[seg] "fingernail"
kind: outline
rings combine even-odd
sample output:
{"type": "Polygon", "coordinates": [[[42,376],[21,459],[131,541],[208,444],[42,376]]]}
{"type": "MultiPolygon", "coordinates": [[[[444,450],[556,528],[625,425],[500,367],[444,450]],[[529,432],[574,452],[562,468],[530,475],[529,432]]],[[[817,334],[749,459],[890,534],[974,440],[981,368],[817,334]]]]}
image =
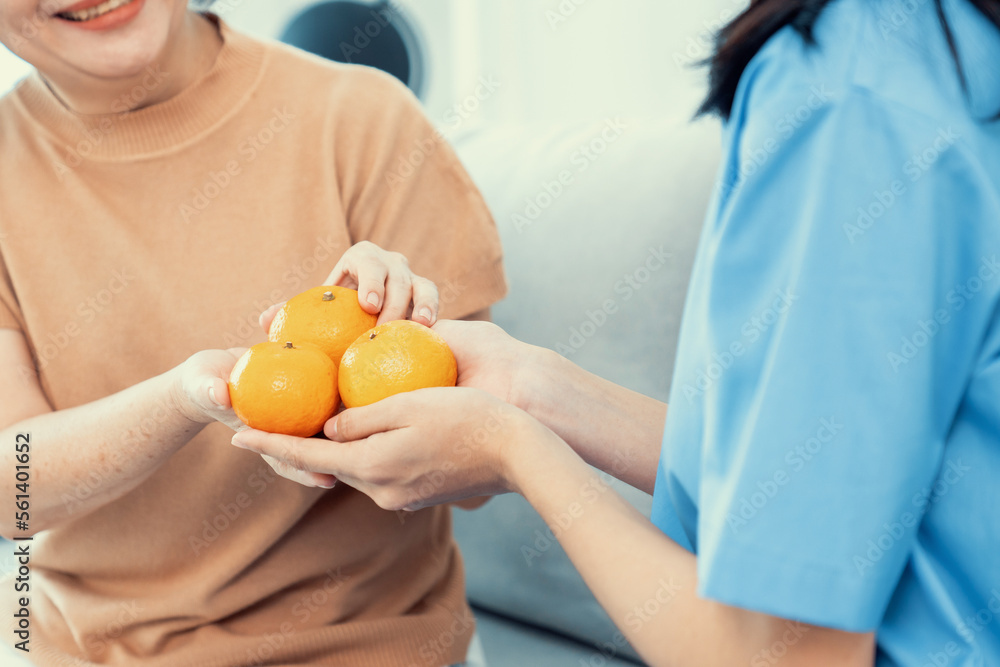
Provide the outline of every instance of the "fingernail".
{"type": "Polygon", "coordinates": [[[418,316],[420,317],[428,322],[433,322],[433,316],[432,312],[429,308],[425,307],[419,311],[418,316]]]}
{"type": "Polygon", "coordinates": [[[337,481],[335,481],[329,485],[320,485],[321,488],[328,490],[330,490],[336,487],[337,483],[337,481]]]}
{"type": "Polygon", "coordinates": [[[374,306],[378,306],[380,300],[378,294],[374,292],[369,292],[367,299],[368,303],[374,306]]]}
{"type": "Polygon", "coordinates": [[[244,449],[247,449],[247,447],[242,440],[241,433],[238,433],[232,437],[231,443],[233,446],[244,449]]]}
{"type": "Polygon", "coordinates": [[[337,427],[338,423],[338,419],[336,415],[328,421],[326,429],[326,434],[330,440],[337,441],[339,436],[337,427]]]}
{"type": "Polygon", "coordinates": [[[215,405],[219,407],[223,407],[221,403],[216,396],[215,390],[214,386],[210,386],[208,391],[210,399],[215,405]]]}

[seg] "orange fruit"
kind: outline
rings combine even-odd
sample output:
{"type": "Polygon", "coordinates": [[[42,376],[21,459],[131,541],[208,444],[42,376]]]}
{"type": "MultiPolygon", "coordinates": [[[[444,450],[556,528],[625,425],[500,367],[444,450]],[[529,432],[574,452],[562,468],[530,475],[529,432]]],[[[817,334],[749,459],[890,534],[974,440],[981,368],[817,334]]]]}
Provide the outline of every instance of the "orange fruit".
{"type": "Polygon", "coordinates": [[[273,342],[291,341],[296,344],[309,343],[321,348],[338,366],[345,351],[353,341],[376,325],[378,317],[364,311],[359,304],[357,291],[348,288],[324,286],[311,289],[290,299],[278,313],[272,323],[269,333],[269,340],[273,342]]]}
{"type": "Polygon", "coordinates": [[[453,353],[442,337],[424,325],[409,320],[401,320],[381,324],[360,337],[345,351],[339,370],[339,387],[344,404],[349,408],[369,405],[393,395],[422,388],[455,386],[457,378],[457,365],[453,353]]]}
{"type": "Polygon", "coordinates": [[[304,437],[314,436],[322,430],[325,424],[334,414],[339,404],[337,368],[329,356],[316,346],[307,344],[296,346],[291,343],[264,342],[250,348],[238,361],[230,374],[229,389],[233,408],[238,417],[251,428],[268,432],[304,437]]]}

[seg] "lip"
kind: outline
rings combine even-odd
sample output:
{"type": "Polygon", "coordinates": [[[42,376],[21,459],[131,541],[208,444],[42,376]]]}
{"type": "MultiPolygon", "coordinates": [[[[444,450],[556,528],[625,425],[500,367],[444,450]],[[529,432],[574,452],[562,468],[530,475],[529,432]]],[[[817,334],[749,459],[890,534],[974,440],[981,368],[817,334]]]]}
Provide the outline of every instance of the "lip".
{"type": "Polygon", "coordinates": [[[86,10],[102,4],[107,0],[84,0],[61,10],[53,17],[65,25],[88,31],[102,31],[116,29],[132,21],[141,12],[146,0],[134,0],[130,3],[97,18],[83,22],[73,21],[61,18],[58,14],[66,12],[86,10]]]}

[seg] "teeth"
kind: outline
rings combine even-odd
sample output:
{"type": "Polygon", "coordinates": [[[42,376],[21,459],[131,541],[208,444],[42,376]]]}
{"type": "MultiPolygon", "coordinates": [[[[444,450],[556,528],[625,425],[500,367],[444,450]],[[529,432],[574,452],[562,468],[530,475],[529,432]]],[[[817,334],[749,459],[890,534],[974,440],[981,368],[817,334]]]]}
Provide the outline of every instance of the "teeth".
{"type": "Polygon", "coordinates": [[[70,20],[80,22],[89,21],[131,3],[134,0],[109,0],[97,6],[84,10],[72,12],[62,12],[57,15],[61,17],[70,20]]]}

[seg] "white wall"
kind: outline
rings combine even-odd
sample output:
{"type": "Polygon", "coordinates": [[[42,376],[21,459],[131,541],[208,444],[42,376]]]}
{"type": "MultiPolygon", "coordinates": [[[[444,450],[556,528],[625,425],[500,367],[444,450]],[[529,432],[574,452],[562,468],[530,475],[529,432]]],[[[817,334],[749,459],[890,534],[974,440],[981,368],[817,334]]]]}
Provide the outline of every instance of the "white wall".
{"type": "MultiPolygon", "coordinates": [[[[678,0],[398,0],[396,4],[415,17],[427,40],[432,70],[426,100],[429,116],[443,125],[453,125],[455,104],[476,110],[463,116],[462,129],[480,122],[552,124],[620,114],[635,117],[653,117],[669,114],[692,114],[703,93],[704,71],[688,65],[711,54],[712,32],[748,4],[748,0],[701,0],[695,3],[678,0]],[[476,100],[479,77],[492,77],[501,86],[484,100],[476,100]]],[[[238,5],[223,15],[236,27],[261,36],[275,36],[295,13],[312,2],[308,0],[221,0],[238,5]]]]}
{"type": "MultiPolygon", "coordinates": [[[[414,17],[426,40],[431,71],[425,96],[429,115],[443,126],[467,128],[482,122],[527,123],[557,123],[615,115],[644,117],[693,112],[703,91],[704,70],[692,70],[685,65],[710,54],[710,32],[747,4],[747,0],[701,0],[695,3],[678,0],[397,0],[397,6],[414,17]],[[493,78],[501,87],[489,94],[478,83],[480,77],[493,78]],[[454,123],[456,104],[473,111],[461,113],[461,123],[454,123]]],[[[237,28],[262,37],[276,37],[296,13],[315,0],[218,0],[214,9],[237,28]]],[[[26,65],[4,49],[0,49],[0,94],[29,71],[26,65]]]]}
{"type": "Polygon", "coordinates": [[[31,67],[26,63],[1,46],[0,47],[0,95],[5,93],[18,81],[25,76],[31,71],[31,67]]]}

